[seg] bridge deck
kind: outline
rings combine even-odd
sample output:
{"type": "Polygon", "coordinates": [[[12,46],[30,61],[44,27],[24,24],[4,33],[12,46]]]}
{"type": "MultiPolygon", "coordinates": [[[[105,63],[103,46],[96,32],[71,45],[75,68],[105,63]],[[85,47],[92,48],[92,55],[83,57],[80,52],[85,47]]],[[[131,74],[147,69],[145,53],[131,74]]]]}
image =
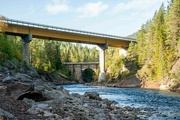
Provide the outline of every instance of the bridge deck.
{"type": "Polygon", "coordinates": [[[0,22],[3,22],[7,24],[8,25],[6,29],[5,27],[5,33],[12,35],[16,35],[20,36],[24,34],[32,34],[34,38],[39,38],[51,40],[65,41],[68,42],[84,43],[93,44],[101,44],[106,43],[111,47],[128,47],[128,46],[131,41],[135,41],[135,39],[117,36],[104,34],[91,32],[84,31],[71,29],[46,25],[34,23],[29,22],[21,21],[5,18],[6,19],[1,19],[0,22]]]}

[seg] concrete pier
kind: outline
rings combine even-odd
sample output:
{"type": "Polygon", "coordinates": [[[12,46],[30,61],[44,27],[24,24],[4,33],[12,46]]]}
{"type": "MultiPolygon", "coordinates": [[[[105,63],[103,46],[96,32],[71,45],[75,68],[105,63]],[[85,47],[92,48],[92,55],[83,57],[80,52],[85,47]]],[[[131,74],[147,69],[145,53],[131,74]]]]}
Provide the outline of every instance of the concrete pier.
{"type": "Polygon", "coordinates": [[[106,79],[105,66],[105,51],[108,47],[108,45],[106,44],[98,44],[97,47],[98,45],[99,55],[99,63],[100,71],[98,79],[98,82],[104,81],[106,79]]]}

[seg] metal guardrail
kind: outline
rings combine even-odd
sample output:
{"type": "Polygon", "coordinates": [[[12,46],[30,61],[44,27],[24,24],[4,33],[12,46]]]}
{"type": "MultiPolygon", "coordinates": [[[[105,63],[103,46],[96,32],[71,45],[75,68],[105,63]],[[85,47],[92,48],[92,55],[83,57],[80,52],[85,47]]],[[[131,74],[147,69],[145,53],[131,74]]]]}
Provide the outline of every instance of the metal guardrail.
{"type": "Polygon", "coordinates": [[[86,35],[98,37],[109,38],[122,40],[131,41],[135,41],[135,39],[131,38],[123,37],[112,35],[105,34],[92,32],[85,31],[72,29],[65,28],[53,26],[48,25],[40,24],[29,22],[22,21],[6,18],[4,19],[0,19],[1,22],[4,22],[8,24],[23,26],[35,28],[45,29],[48,30],[52,30],[62,32],[77,34],[86,35]]]}

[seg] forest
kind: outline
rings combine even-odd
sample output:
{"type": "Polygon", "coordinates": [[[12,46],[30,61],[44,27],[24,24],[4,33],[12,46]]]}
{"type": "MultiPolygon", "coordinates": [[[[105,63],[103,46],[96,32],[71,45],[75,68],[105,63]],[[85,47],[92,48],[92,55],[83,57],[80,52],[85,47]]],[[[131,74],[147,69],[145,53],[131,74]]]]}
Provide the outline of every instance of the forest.
{"type": "Polygon", "coordinates": [[[128,55],[127,59],[132,60],[134,60],[134,62],[138,67],[140,70],[139,69],[138,73],[142,79],[147,80],[159,80],[163,78],[165,76],[169,74],[172,78],[176,76],[180,78],[179,74],[179,70],[174,74],[169,73],[170,70],[174,63],[179,59],[180,55],[180,1],[178,0],[172,0],[166,8],[165,8],[163,3],[160,8],[154,14],[153,18],[142,25],[140,30],[138,32],[136,38],[137,41],[135,43],[131,43],[129,48],[128,51],[128,55]]]}

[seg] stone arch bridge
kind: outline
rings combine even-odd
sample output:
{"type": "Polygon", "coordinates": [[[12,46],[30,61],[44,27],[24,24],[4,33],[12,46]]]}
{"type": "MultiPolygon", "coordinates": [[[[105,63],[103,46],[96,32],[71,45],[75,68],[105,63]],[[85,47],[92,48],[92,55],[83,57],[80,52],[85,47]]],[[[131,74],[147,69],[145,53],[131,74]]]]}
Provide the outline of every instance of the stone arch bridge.
{"type": "Polygon", "coordinates": [[[67,62],[63,64],[65,65],[67,69],[69,69],[71,73],[76,80],[81,80],[82,78],[82,74],[85,69],[89,68],[95,71],[96,73],[99,68],[99,62],[67,62]]]}

